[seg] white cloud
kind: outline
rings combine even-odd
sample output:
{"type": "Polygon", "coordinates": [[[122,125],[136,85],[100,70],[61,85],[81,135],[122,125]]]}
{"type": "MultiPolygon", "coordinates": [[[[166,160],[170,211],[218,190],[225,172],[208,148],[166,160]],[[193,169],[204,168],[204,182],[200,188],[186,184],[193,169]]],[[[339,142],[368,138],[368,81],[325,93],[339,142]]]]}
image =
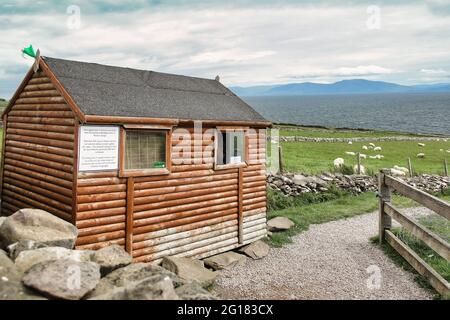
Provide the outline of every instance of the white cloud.
{"type": "MultiPolygon", "coordinates": [[[[382,23],[380,30],[370,30],[366,28],[367,4],[344,5],[334,1],[329,4],[244,6],[199,6],[194,8],[160,7],[119,12],[90,14],[84,0],[79,2],[81,9],[82,28],[78,30],[69,30],[66,26],[67,15],[63,9],[60,13],[18,14],[0,15],[0,77],[0,96],[10,96],[31,63],[20,56],[19,49],[31,43],[40,48],[44,55],[145,69],[149,69],[212,78],[219,74],[223,82],[230,85],[248,85],[291,81],[297,79],[308,81],[328,82],[351,77],[364,77],[405,83],[421,75],[432,74],[431,70],[450,70],[450,18],[433,13],[421,3],[381,5],[382,23]]],[[[120,1],[110,0],[113,5],[120,1]]]]}
{"type": "Polygon", "coordinates": [[[447,74],[447,72],[445,70],[441,69],[421,69],[420,71],[423,73],[430,75],[440,75],[447,74]]]}

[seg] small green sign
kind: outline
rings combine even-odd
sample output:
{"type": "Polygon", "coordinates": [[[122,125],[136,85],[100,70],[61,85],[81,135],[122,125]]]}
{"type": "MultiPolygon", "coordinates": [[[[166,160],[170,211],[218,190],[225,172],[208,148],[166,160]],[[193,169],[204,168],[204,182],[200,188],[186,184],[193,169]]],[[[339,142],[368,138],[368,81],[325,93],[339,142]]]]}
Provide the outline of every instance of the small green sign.
{"type": "Polygon", "coordinates": [[[159,162],[155,162],[153,165],[154,168],[165,168],[166,166],[165,167],[165,162],[161,162],[161,161],[159,162]]]}

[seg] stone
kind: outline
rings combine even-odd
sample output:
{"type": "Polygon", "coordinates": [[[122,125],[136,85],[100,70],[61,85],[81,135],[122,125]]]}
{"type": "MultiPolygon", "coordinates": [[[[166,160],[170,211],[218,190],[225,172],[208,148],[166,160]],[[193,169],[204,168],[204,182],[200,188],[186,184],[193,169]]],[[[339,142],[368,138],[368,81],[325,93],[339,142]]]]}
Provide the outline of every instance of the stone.
{"type": "Polygon", "coordinates": [[[307,176],[306,178],[304,175],[299,174],[295,174],[293,178],[293,182],[297,185],[304,186],[306,186],[309,181],[310,181],[307,176]]]}
{"type": "Polygon", "coordinates": [[[178,277],[177,275],[160,266],[153,265],[149,263],[135,263],[113,271],[101,279],[99,283],[93,291],[88,294],[88,298],[103,295],[117,288],[125,287],[128,284],[134,282],[139,282],[145,279],[152,278],[154,281],[161,280],[166,277],[170,278],[175,288],[184,284],[185,282],[178,277]]]}
{"type": "Polygon", "coordinates": [[[209,257],[203,260],[205,265],[215,270],[220,270],[232,268],[234,266],[246,260],[246,257],[243,255],[232,251],[228,251],[211,257],[209,257]]]}
{"type": "Polygon", "coordinates": [[[30,240],[20,240],[20,241],[10,245],[7,248],[9,255],[12,260],[15,260],[17,257],[22,251],[39,249],[40,248],[49,247],[45,244],[41,243],[30,240]]]}
{"type": "Polygon", "coordinates": [[[187,282],[196,281],[203,287],[209,286],[213,284],[218,274],[205,268],[202,261],[183,257],[164,257],[161,266],[174,273],[187,282]]]}
{"type": "Polygon", "coordinates": [[[2,216],[0,216],[0,228],[1,226],[6,219],[6,217],[2,216]]]}
{"type": "Polygon", "coordinates": [[[133,259],[121,246],[117,245],[110,245],[112,246],[105,247],[94,252],[91,259],[95,263],[99,264],[100,268],[101,275],[104,276],[109,273],[115,270],[126,266],[132,263],[133,259]]]}
{"type": "Polygon", "coordinates": [[[269,246],[264,242],[260,240],[258,240],[246,246],[242,247],[239,251],[244,253],[248,256],[255,260],[264,258],[264,257],[268,255],[269,251],[269,246]]]}
{"type": "Polygon", "coordinates": [[[86,250],[70,250],[65,248],[59,247],[47,247],[33,250],[29,250],[23,251],[19,254],[15,260],[16,265],[20,271],[25,272],[33,266],[41,262],[54,260],[67,259],[83,262],[90,261],[92,255],[92,251],[86,250]]]}
{"type": "Polygon", "coordinates": [[[279,216],[271,219],[267,222],[267,226],[269,231],[274,232],[284,231],[288,230],[293,227],[296,224],[288,218],[286,217],[279,216]]]}
{"type": "Polygon", "coordinates": [[[123,287],[117,287],[110,291],[100,295],[92,297],[91,300],[179,300],[179,298],[175,291],[170,277],[166,276],[156,281],[150,277],[137,282],[132,282],[123,287]]]}
{"type": "Polygon", "coordinates": [[[74,247],[77,236],[77,229],[74,225],[55,216],[45,211],[37,209],[21,209],[10,216],[6,218],[0,227],[0,243],[4,248],[21,240],[31,240],[51,246],[59,246],[71,249],[74,247]]]}
{"type": "Polygon", "coordinates": [[[21,279],[23,275],[17,268],[13,262],[3,250],[0,250],[0,300],[34,300],[38,299],[45,300],[45,298],[39,296],[32,292],[21,284],[21,279]]]}
{"type": "Polygon", "coordinates": [[[183,285],[175,289],[175,293],[183,300],[217,300],[217,297],[216,297],[202,287],[196,282],[192,282],[183,285]]]}
{"type": "Polygon", "coordinates": [[[79,300],[89,292],[95,288],[100,279],[100,268],[96,263],[90,262],[83,262],[66,259],[62,260],[52,260],[39,263],[27,270],[22,280],[25,285],[38,291],[47,296],[59,299],[72,300],[79,300]]]}

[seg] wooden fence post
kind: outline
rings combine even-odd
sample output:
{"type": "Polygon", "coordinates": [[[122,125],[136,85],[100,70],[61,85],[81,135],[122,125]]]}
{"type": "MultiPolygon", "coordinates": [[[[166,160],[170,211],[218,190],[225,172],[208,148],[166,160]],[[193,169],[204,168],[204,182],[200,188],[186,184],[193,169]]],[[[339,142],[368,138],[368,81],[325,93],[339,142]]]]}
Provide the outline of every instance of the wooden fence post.
{"type": "Polygon", "coordinates": [[[279,152],[279,172],[282,173],[283,173],[284,169],[283,156],[282,147],[281,144],[278,148],[279,152]]]}
{"type": "Polygon", "coordinates": [[[357,172],[359,176],[361,173],[361,159],[359,151],[357,154],[357,172]]]}
{"type": "Polygon", "coordinates": [[[448,166],[447,159],[444,159],[444,174],[445,176],[449,176],[448,171],[448,166]]]}
{"type": "Polygon", "coordinates": [[[413,177],[413,171],[412,167],[411,158],[408,158],[408,165],[409,173],[410,177],[413,177]]]}
{"type": "Polygon", "coordinates": [[[391,192],[390,188],[385,183],[385,176],[389,174],[391,170],[385,169],[379,171],[379,194],[378,192],[379,198],[379,241],[381,245],[385,239],[385,230],[391,228],[392,222],[391,217],[387,215],[384,208],[384,204],[391,201],[391,192]]]}

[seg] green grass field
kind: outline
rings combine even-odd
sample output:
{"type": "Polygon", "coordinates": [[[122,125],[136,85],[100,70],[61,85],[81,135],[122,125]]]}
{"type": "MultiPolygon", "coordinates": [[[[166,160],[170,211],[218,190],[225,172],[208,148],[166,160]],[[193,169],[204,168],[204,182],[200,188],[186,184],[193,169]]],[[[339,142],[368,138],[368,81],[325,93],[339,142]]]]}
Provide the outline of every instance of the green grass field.
{"type": "MultiPolygon", "coordinates": [[[[360,160],[369,175],[377,172],[383,168],[390,168],[395,165],[407,167],[407,158],[411,158],[413,169],[416,174],[427,173],[433,173],[442,174],[444,171],[444,158],[450,163],[450,153],[446,152],[450,147],[450,139],[439,141],[425,141],[425,147],[420,147],[417,141],[389,141],[381,142],[373,141],[376,145],[381,147],[382,151],[365,150],[361,149],[364,145],[369,146],[369,142],[355,142],[351,145],[345,142],[282,142],[284,164],[286,171],[313,174],[321,173],[325,171],[333,171],[333,160],[337,158],[343,158],[346,165],[353,167],[357,163],[356,156],[350,156],[346,154],[347,151],[354,152],[359,152],[367,155],[367,159],[360,160]],[[369,156],[374,156],[378,154],[383,155],[384,159],[370,159],[369,156]],[[417,158],[417,153],[425,153],[425,158],[421,159],[417,158]]],[[[346,131],[322,130],[318,131],[312,130],[290,131],[283,132],[283,134],[289,135],[293,132],[302,132],[301,136],[340,137],[362,137],[361,133],[364,133],[366,137],[372,137],[387,136],[384,132],[346,131]]]]}

